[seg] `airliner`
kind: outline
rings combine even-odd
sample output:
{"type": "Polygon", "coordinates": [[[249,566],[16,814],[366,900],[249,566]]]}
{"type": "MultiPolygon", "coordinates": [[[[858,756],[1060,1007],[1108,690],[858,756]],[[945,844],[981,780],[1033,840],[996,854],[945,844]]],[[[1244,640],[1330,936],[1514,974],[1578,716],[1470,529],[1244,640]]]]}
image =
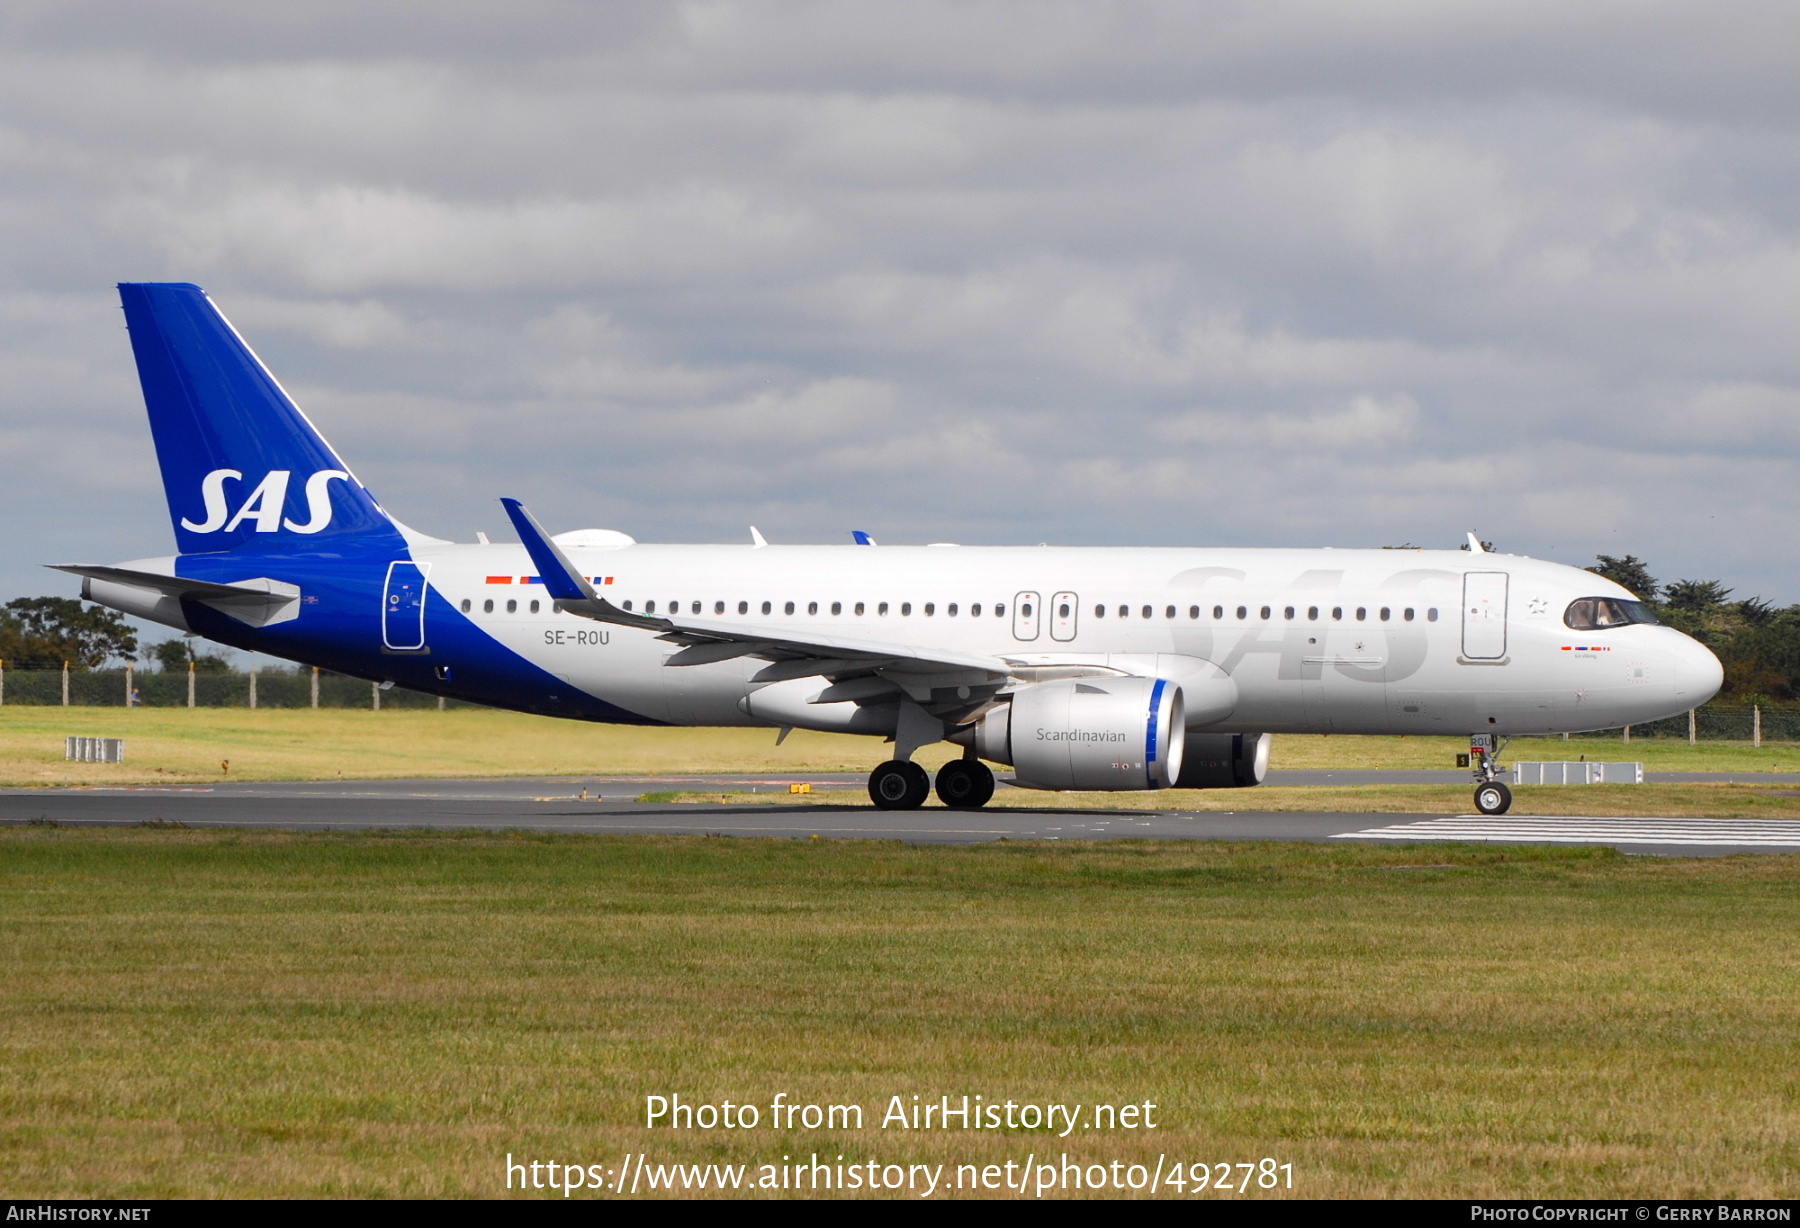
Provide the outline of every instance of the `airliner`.
{"type": "Polygon", "coordinates": [[[1705,646],[1664,625],[1628,590],[1579,568],[1484,550],[1472,533],[1464,550],[882,546],[861,531],[846,545],[733,544],[651,545],[609,528],[549,533],[518,499],[501,500],[520,543],[456,543],[415,531],[388,513],[300,410],[200,287],[186,283],[123,283],[119,287],[173,526],[177,554],[110,565],[67,565],[88,600],[189,634],[370,680],[505,709],[597,722],[819,730],[881,737],[894,749],[867,782],[877,808],[919,807],[935,785],[914,754],[944,740],[963,749],[936,773],[935,794],[948,807],[982,807],[995,793],[994,763],[1011,769],[1012,785],[1053,791],[1244,787],[1264,780],[1273,733],[1469,736],[1477,809],[1502,814],[1511,802],[1497,753],[1510,736],[1611,728],[1676,715],[1711,699],[1722,683],[1721,664],[1705,646]]]}

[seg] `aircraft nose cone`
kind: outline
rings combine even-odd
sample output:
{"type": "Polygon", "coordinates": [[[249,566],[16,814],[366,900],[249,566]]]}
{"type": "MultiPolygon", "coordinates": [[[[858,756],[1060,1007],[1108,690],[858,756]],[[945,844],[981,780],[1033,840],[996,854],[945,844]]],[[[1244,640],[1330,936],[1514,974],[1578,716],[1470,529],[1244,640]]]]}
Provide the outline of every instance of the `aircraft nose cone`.
{"type": "Polygon", "coordinates": [[[1723,686],[1723,671],[1721,662],[1706,646],[1684,635],[1675,653],[1676,678],[1682,700],[1690,707],[1697,707],[1713,698],[1723,686]]]}

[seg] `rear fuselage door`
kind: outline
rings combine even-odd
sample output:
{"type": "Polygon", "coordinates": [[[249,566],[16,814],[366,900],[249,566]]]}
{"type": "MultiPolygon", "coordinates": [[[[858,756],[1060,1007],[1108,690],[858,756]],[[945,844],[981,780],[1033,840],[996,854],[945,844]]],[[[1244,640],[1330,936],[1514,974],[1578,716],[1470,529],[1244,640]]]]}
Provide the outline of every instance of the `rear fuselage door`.
{"type": "Polygon", "coordinates": [[[1470,660],[1499,660],[1505,656],[1507,644],[1508,573],[1499,572],[1468,572],[1464,578],[1463,611],[1463,656],[1470,660]]]}
{"type": "Polygon", "coordinates": [[[390,564],[383,599],[383,641],[386,648],[402,651],[416,651],[425,648],[424,620],[426,591],[426,573],[419,565],[410,561],[395,561],[390,564]]]}
{"type": "Polygon", "coordinates": [[[1039,594],[1035,592],[1020,592],[1015,595],[1013,610],[1013,633],[1016,639],[1023,641],[1033,641],[1038,638],[1041,613],[1041,602],[1039,594]]]}
{"type": "Polygon", "coordinates": [[[1051,621],[1051,639],[1060,642],[1070,642],[1076,637],[1079,599],[1076,594],[1069,592],[1060,592],[1052,596],[1049,612],[1051,621]]]}

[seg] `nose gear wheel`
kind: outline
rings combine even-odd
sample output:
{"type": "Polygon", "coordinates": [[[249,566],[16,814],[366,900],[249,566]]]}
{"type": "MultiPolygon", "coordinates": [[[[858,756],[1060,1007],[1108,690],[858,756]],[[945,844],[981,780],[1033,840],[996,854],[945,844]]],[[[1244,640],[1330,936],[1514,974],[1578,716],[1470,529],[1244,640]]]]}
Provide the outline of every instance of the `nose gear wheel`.
{"type": "Polygon", "coordinates": [[[1483,783],[1475,789],[1474,803],[1477,810],[1484,815],[1500,815],[1506,813],[1512,802],[1512,795],[1507,785],[1498,781],[1483,783]]]}

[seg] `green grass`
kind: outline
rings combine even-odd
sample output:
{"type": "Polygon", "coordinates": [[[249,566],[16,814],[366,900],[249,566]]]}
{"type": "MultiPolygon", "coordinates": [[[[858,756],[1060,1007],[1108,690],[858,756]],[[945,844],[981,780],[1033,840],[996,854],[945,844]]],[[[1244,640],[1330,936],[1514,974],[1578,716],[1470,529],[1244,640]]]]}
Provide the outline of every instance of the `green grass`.
{"type": "MultiPolygon", "coordinates": [[[[678,773],[787,773],[870,770],[892,754],[880,739],[796,731],[777,747],[775,729],[698,729],[602,725],[484,709],[417,711],[80,708],[0,706],[0,787],[210,782],[223,779],[282,780],[579,775],[591,776],[678,773]],[[69,734],[126,738],[127,763],[116,765],[66,763],[64,739],[69,734]]],[[[932,768],[962,752],[947,744],[921,751],[917,761],[932,768]]]]}
{"type": "Polygon", "coordinates": [[[873,843],[472,835],[350,835],[20,828],[0,831],[0,1064],[0,1187],[14,1197],[502,1195],[504,1155],[612,1165],[628,1150],[659,1160],[769,1160],[812,1153],[899,1162],[999,1163],[1065,1150],[1084,1160],[1291,1160],[1299,1196],[1794,1196],[1800,1192],[1800,985],[1792,936],[1800,922],[1800,858],[1644,859],[1607,851],[1132,843],[915,847],[873,843]],[[888,1096],[916,1094],[1079,1102],[1156,1101],[1159,1129],[1152,1134],[906,1133],[875,1128],[888,1096]],[[645,1131],[644,1096],[672,1092],[696,1100],[858,1102],[871,1114],[863,1131],[645,1131]]]}
{"type": "MultiPolygon", "coordinates": [[[[191,783],[225,779],[278,780],[469,776],[620,775],[683,773],[868,771],[892,753],[879,739],[796,731],[777,747],[774,730],[650,728],[598,725],[490,710],[419,711],[65,708],[0,706],[0,786],[191,783]],[[128,761],[121,766],[65,763],[63,738],[70,734],[126,737],[128,761]]],[[[1507,759],[1637,759],[1655,770],[1800,771],[1800,744],[1773,744],[1757,749],[1743,743],[1632,742],[1594,738],[1518,740],[1507,749],[1507,759]]],[[[1275,740],[1271,766],[1278,768],[1450,768],[1465,739],[1280,735],[1275,740]]],[[[922,749],[917,760],[932,769],[961,750],[947,744],[922,749]]]]}

